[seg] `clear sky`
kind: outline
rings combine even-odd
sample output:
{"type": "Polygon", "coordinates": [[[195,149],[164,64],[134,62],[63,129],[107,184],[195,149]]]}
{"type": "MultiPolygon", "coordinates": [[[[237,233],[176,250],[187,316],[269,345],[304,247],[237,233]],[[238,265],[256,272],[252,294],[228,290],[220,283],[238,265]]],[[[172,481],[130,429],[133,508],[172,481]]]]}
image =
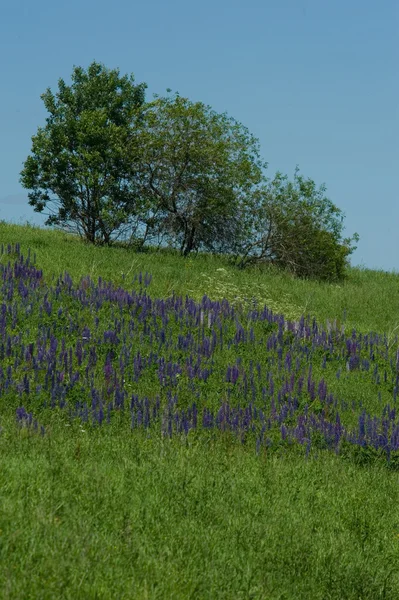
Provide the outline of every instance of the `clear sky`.
{"type": "Polygon", "coordinates": [[[43,223],[44,219],[27,204],[27,193],[19,183],[19,174],[31,148],[31,136],[44,124],[47,114],[40,96],[49,87],[56,93],[59,77],[70,83],[73,66],[87,67],[94,59],[110,69],[119,68],[121,75],[134,73],[135,81],[148,83],[147,99],[151,101],[153,92],[165,95],[168,87],[193,101],[202,101],[218,112],[226,112],[247,127],[260,141],[263,160],[268,161],[270,178],[278,169],[292,177],[297,164],[303,175],[327,186],[327,195],[346,214],[344,236],[359,232],[358,248],[351,258],[353,265],[399,272],[399,2],[392,0],[211,0],[153,0],[146,2],[90,0],[71,0],[65,3],[46,0],[2,0],[0,7],[0,137],[0,219],[43,223]]]}

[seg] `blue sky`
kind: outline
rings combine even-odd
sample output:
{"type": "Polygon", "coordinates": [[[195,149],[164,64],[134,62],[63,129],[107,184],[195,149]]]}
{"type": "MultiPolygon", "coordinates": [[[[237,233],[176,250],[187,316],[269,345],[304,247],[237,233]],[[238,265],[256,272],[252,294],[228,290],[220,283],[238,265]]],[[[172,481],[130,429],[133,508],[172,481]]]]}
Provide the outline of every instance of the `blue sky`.
{"type": "Polygon", "coordinates": [[[19,183],[19,174],[31,148],[31,136],[44,124],[47,114],[40,96],[49,86],[55,93],[59,77],[69,83],[74,66],[88,67],[94,59],[111,69],[119,68],[121,75],[134,73],[135,81],[148,83],[147,99],[151,101],[153,92],[165,95],[168,87],[193,101],[202,101],[218,112],[226,112],[247,127],[260,141],[262,158],[269,163],[269,177],[279,170],[291,177],[297,164],[303,175],[327,186],[327,195],[345,214],[345,237],[359,232],[358,248],[351,258],[352,265],[399,272],[399,204],[398,200],[399,132],[399,5],[396,0],[325,0],[228,0],[203,0],[199,2],[154,0],[150,2],[73,0],[65,4],[52,1],[5,0],[0,7],[0,70],[2,89],[0,96],[0,219],[41,223],[45,220],[27,204],[27,192],[19,183]]]}

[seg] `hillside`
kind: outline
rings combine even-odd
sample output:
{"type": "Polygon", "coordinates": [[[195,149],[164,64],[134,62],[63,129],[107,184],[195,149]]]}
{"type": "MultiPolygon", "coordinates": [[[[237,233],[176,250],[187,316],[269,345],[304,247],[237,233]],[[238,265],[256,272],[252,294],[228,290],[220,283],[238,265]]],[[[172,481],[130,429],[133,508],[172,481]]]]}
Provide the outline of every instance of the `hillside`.
{"type": "Polygon", "coordinates": [[[330,598],[396,598],[399,594],[399,578],[390,565],[399,558],[399,527],[397,473],[399,466],[399,420],[396,407],[399,378],[398,332],[399,275],[352,268],[346,281],[337,286],[302,280],[271,269],[234,270],[224,258],[198,255],[186,260],[170,251],[136,253],[123,248],[93,247],[63,233],[0,223],[0,228],[0,412],[3,504],[0,521],[3,537],[1,586],[8,598],[330,598]],[[31,572],[29,583],[21,574],[31,572]]]}

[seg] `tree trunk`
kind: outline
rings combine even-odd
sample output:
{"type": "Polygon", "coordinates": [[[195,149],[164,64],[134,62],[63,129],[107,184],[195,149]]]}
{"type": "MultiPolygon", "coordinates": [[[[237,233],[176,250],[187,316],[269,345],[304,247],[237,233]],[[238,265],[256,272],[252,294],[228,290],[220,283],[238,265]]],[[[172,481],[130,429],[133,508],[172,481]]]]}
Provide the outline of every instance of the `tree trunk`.
{"type": "Polygon", "coordinates": [[[183,256],[188,256],[188,255],[194,248],[195,228],[196,227],[192,227],[189,231],[188,234],[185,239],[183,245],[183,256]]]}

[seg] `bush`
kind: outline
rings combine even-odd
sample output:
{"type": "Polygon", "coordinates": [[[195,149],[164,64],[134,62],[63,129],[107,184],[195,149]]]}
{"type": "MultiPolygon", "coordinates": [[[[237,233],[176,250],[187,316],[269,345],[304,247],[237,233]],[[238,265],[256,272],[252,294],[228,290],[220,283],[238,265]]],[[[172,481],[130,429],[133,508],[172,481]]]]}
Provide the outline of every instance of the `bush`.
{"type": "MultiPolygon", "coordinates": [[[[276,246],[274,262],[277,266],[293,273],[298,277],[313,278],[324,281],[335,282],[345,278],[350,250],[346,244],[339,243],[332,233],[323,229],[319,229],[312,225],[310,216],[307,218],[308,226],[305,233],[302,228],[302,236],[297,222],[279,232],[282,237],[281,245],[276,246]]],[[[303,216],[301,226],[305,225],[303,216]]]]}

